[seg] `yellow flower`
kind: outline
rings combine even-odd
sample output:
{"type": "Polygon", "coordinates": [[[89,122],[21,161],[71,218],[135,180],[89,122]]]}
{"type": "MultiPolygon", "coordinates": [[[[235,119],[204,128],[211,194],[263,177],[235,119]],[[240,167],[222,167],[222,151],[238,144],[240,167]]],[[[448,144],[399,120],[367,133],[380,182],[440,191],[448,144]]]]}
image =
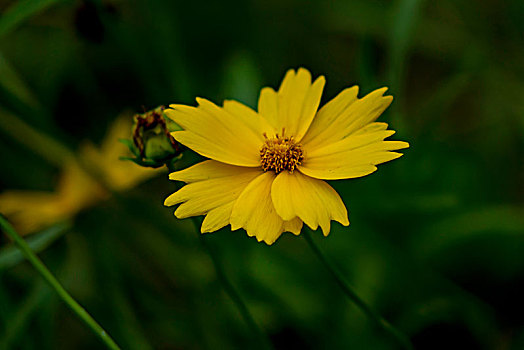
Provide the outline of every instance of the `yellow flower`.
{"type": "MultiPolygon", "coordinates": [[[[59,178],[57,187],[54,192],[33,191],[19,191],[11,190],[0,194],[0,211],[8,217],[21,234],[27,234],[40,230],[57,222],[72,218],[81,211],[109,197],[109,193],[74,159],[64,164],[59,178]]],[[[129,188],[157,174],[156,170],[141,168],[131,162],[118,160],[119,156],[124,155],[128,148],[117,140],[128,137],[131,132],[132,125],[130,116],[122,116],[117,118],[105,136],[100,148],[89,142],[84,143],[80,149],[79,156],[96,170],[107,186],[116,191],[121,191],[129,188]]]]}
{"type": "Polygon", "coordinates": [[[140,167],[130,161],[122,161],[118,158],[130,152],[128,148],[118,140],[128,138],[132,131],[132,120],[130,114],[124,114],[115,120],[106,134],[99,148],[90,142],[85,143],[80,150],[80,156],[93,165],[103,178],[106,184],[114,191],[122,191],[127,190],[152,177],[158,175],[159,171],[155,169],[140,167]]]}
{"type": "Polygon", "coordinates": [[[310,73],[303,68],[288,71],[278,91],[268,87],[262,89],[258,103],[258,113],[241,103],[228,100],[220,107],[205,99],[197,98],[198,106],[173,105],[165,113],[185,130],[171,133],[177,141],[210,159],[183,170],[171,173],[168,178],[188,183],[165,200],[166,207],[181,203],[174,213],[179,218],[206,215],[201,228],[202,233],[215,231],[229,224],[232,230],[245,229],[248,235],[271,245],[284,231],[299,235],[304,222],[315,231],[320,226],[325,236],[329,235],[331,219],[345,225],[349,225],[346,208],[338,193],[323,180],[349,179],[364,176],[377,170],[376,165],[398,158],[403,154],[390,151],[409,147],[408,143],[399,141],[383,141],[395,132],[387,129],[387,123],[374,122],[393,100],[392,96],[383,96],[387,88],[377,89],[359,100],[357,86],[345,89],[318,111],[325,80],[322,75],[312,83],[310,73]]]}

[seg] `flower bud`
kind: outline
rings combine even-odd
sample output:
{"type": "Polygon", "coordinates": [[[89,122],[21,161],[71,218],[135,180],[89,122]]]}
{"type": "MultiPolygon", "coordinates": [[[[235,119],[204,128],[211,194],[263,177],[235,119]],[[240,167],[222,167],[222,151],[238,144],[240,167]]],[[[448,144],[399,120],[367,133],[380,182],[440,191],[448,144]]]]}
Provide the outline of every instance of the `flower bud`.
{"type": "Polygon", "coordinates": [[[137,149],[142,160],[148,160],[159,163],[164,162],[169,159],[179,155],[181,152],[181,147],[170,134],[171,131],[182,130],[179,126],[164,115],[165,106],[160,106],[153,110],[140,114],[134,116],[133,142],[137,149]]]}

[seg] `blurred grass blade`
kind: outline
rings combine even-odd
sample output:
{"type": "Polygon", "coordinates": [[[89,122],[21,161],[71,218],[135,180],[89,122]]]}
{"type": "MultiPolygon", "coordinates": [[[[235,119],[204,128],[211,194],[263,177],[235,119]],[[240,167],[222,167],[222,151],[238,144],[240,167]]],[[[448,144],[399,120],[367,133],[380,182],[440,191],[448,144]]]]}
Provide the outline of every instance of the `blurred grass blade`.
{"type": "Polygon", "coordinates": [[[522,214],[522,208],[518,206],[506,205],[479,208],[465,212],[461,212],[454,216],[449,216],[439,221],[433,222],[430,227],[415,238],[412,243],[415,250],[422,257],[429,257],[433,256],[443,249],[462,242],[472,241],[483,236],[490,236],[500,240],[505,237],[522,237],[524,230],[524,218],[522,214]]]}
{"type": "MultiPolygon", "coordinates": [[[[400,0],[398,3],[398,8],[393,21],[390,39],[390,59],[391,69],[390,74],[397,80],[402,77],[403,69],[405,63],[405,59],[412,39],[412,33],[421,13],[421,4],[423,0],[400,0]]],[[[394,86],[397,88],[400,86],[394,86]]]]}
{"type": "Polygon", "coordinates": [[[114,308],[121,321],[119,324],[122,334],[126,334],[124,338],[129,350],[149,350],[154,348],[149,343],[140,325],[136,315],[131,305],[125,295],[115,283],[111,287],[111,295],[114,308]]]}
{"type": "Polygon", "coordinates": [[[20,337],[22,333],[26,330],[28,324],[33,314],[37,309],[50,295],[50,289],[46,287],[44,281],[40,280],[35,283],[35,284],[30,293],[17,308],[16,314],[9,316],[9,320],[0,340],[0,349],[10,349],[12,344],[11,343],[20,337]]]}
{"type": "Polygon", "coordinates": [[[14,68],[10,64],[2,53],[0,51],[0,85],[6,90],[18,99],[24,103],[34,108],[40,107],[38,101],[32,92],[20,77],[14,68]]]}
{"type": "Polygon", "coordinates": [[[379,327],[397,341],[401,347],[407,350],[414,350],[409,337],[397,329],[386,320],[379,314],[374,311],[357,293],[337,267],[329,260],[316,244],[311,235],[312,230],[306,227],[302,230],[301,234],[307,242],[311,249],[330,273],[345,295],[368,317],[379,327]]]}
{"type": "MultiPolygon", "coordinates": [[[[0,310],[3,310],[0,313],[0,324],[3,325],[7,324],[9,317],[13,311],[14,306],[10,294],[9,288],[0,288],[0,310]]],[[[0,283],[4,284],[4,276],[7,274],[3,272],[5,271],[0,270],[0,283]]]]}
{"type": "Polygon", "coordinates": [[[22,0],[12,4],[12,5],[7,8],[0,18],[0,38],[8,33],[29,18],[43,11],[56,3],[64,1],[65,0],[22,0]]]}
{"type": "Polygon", "coordinates": [[[425,98],[422,98],[418,105],[414,108],[416,112],[412,114],[423,116],[425,117],[415,120],[420,129],[427,128],[428,132],[438,132],[439,129],[432,126],[440,116],[445,115],[452,106],[459,98],[463,94],[464,94],[471,85],[473,79],[471,74],[462,72],[459,72],[450,78],[441,83],[431,94],[425,98]]]}
{"type": "MultiPolygon", "coordinates": [[[[389,43],[390,43],[389,52],[389,83],[393,93],[398,101],[402,101],[403,91],[404,87],[406,59],[412,39],[412,34],[421,14],[421,4],[423,0],[399,0],[397,10],[393,20],[391,33],[389,43]]],[[[399,124],[402,122],[399,111],[402,112],[402,106],[398,103],[393,106],[391,119],[397,128],[405,128],[405,125],[399,124]]]]}
{"type": "MultiPolygon", "coordinates": [[[[65,222],[56,225],[45,230],[38,234],[36,234],[27,238],[27,242],[31,249],[37,253],[43,251],[64,234],[71,228],[71,223],[65,222]]],[[[0,270],[8,269],[24,261],[25,258],[19,249],[12,245],[0,249],[0,270]]]]}
{"type": "Polygon", "coordinates": [[[225,72],[223,82],[223,89],[226,98],[233,98],[246,104],[252,107],[256,107],[259,92],[258,88],[262,85],[257,63],[255,61],[248,52],[239,51],[230,56],[225,66],[225,72]]]}
{"type": "Polygon", "coordinates": [[[1,108],[0,109],[0,129],[31,150],[46,159],[51,163],[61,167],[67,162],[74,159],[74,154],[61,144],[53,139],[35,129],[14,115],[1,108]]]}
{"type": "Polygon", "coordinates": [[[100,241],[97,243],[101,244],[99,260],[102,262],[102,268],[110,278],[110,282],[106,286],[111,303],[113,306],[113,314],[115,318],[119,320],[118,324],[125,347],[130,350],[151,350],[153,349],[148,340],[140,323],[132,304],[128,298],[127,293],[123,290],[121,277],[125,274],[120,268],[119,264],[115,264],[113,252],[119,247],[120,242],[111,238],[107,241],[100,241]]]}
{"type": "Polygon", "coordinates": [[[18,234],[7,220],[0,214],[0,228],[9,238],[13,240],[16,245],[40,275],[58,295],[61,299],[81,321],[83,321],[86,326],[90,328],[107,347],[108,349],[115,350],[120,350],[120,348],[111,337],[100,325],[64,288],[56,278],[35,253],[31,249],[25,240],[18,234]]]}

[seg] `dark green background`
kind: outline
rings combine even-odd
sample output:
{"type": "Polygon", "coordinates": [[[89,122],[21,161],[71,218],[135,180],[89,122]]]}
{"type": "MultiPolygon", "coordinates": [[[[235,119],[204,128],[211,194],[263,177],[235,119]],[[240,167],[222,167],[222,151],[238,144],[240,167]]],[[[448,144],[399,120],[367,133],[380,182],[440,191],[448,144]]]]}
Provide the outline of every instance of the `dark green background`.
{"type": "MultiPolygon", "coordinates": [[[[100,142],[110,122],[125,109],[139,111],[170,103],[194,104],[194,97],[202,96],[218,103],[232,97],[254,107],[261,86],[277,87],[287,69],[303,66],[327,79],[323,103],[348,86],[360,84],[362,94],[387,85],[396,100],[381,119],[398,132],[393,138],[408,141],[412,145],[399,160],[381,166],[369,177],[332,183],[346,203],[352,225],[346,229],[335,223],[328,239],[315,232],[316,241],[336,263],[366,301],[411,338],[417,349],[524,349],[524,1],[494,1],[439,0],[279,1],[275,0],[173,1],[0,1],[0,58],[10,66],[16,77],[0,69],[0,107],[75,150],[84,139],[100,142]]],[[[177,220],[161,203],[176,187],[162,175],[78,215],[72,227],[39,255],[70,291],[125,349],[197,349],[254,348],[258,343],[219,284],[210,259],[201,246],[189,220],[177,220]]],[[[246,236],[245,232],[225,229],[206,237],[257,321],[278,349],[396,349],[395,342],[372,326],[371,322],[348,301],[302,239],[287,233],[270,247],[246,236]]],[[[15,349],[95,349],[103,346],[72,314],[27,263],[0,269],[0,345],[15,349]]],[[[24,146],[4,129],[0,129],[0,189],[53,190],[59,169],[24,146]]]]}

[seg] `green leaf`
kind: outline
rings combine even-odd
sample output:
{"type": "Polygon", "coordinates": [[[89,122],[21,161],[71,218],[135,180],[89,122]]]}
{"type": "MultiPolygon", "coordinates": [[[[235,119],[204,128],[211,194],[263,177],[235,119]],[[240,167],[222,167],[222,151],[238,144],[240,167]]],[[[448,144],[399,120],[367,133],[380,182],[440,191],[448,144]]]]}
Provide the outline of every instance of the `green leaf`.
{"type": "Polygon", "coordinates": [[[12,4],[6,9],[0,18],[0,37],[7,34],[18,26],[23,22],[33,16],[43,11],[54,4],[65,0],[22,0],[12,4]]]}
{"type": "MultiPolygon", "coordinates": [[[[70,229],[71,223],[67,222],[63,222],[44,230],[40,233],[28,237],[27,242],[32,250],[38,253],[44,250],[48,247],[70,229]]],[[[13,245],[8,246],[0,249],[0,270],[8,269],[24,261],[25,258],[19,249],[13,245]]]]}
{"type": "Polygon", "coordinates": [[[24,103],[30,106],[35,108],[39,107],[39,103],[33,93],[6,59],[4,55],[0,51],[0,85],[11,94],[24,103]]]}
{"type": "Polygon", "coordinates": [[[0,348],[5,349],[11,348],[13,342],[22,336],[26,332],[32,316],[49,296],[51,295],[51,291],[45,284],[44,280],[37,280],[34,285],[31,291],[23,301],[18,305],[15,313],[11,316],[6,328],[0,339],[0,348]]]}
{"type": "Polygon", "coordinates": [[[446,248],[462,242],[470,242],[482,236],[488,235],[496,238],[500,240],[503,237],[521,237],[524,231],[524,220],[521,214],[521,208],[510,205],[501,205],[478,208],[447,217],[442,220],[432,222],[429,227],[414,238],[413,245],[413,249],[421,256],[428,257],[436,254],[446,248]]]}
{"type": "Polygon", "coordinates": [[[61,167],[69,161],[73,160],[75,156],[69,149],[54,138],[44,133],[28,124],[16,115],[10,113],[0,107],[0,129],[7,134],[20,143],[24,145],[34,152],[40,155],[51,163],[61,167]]]}

